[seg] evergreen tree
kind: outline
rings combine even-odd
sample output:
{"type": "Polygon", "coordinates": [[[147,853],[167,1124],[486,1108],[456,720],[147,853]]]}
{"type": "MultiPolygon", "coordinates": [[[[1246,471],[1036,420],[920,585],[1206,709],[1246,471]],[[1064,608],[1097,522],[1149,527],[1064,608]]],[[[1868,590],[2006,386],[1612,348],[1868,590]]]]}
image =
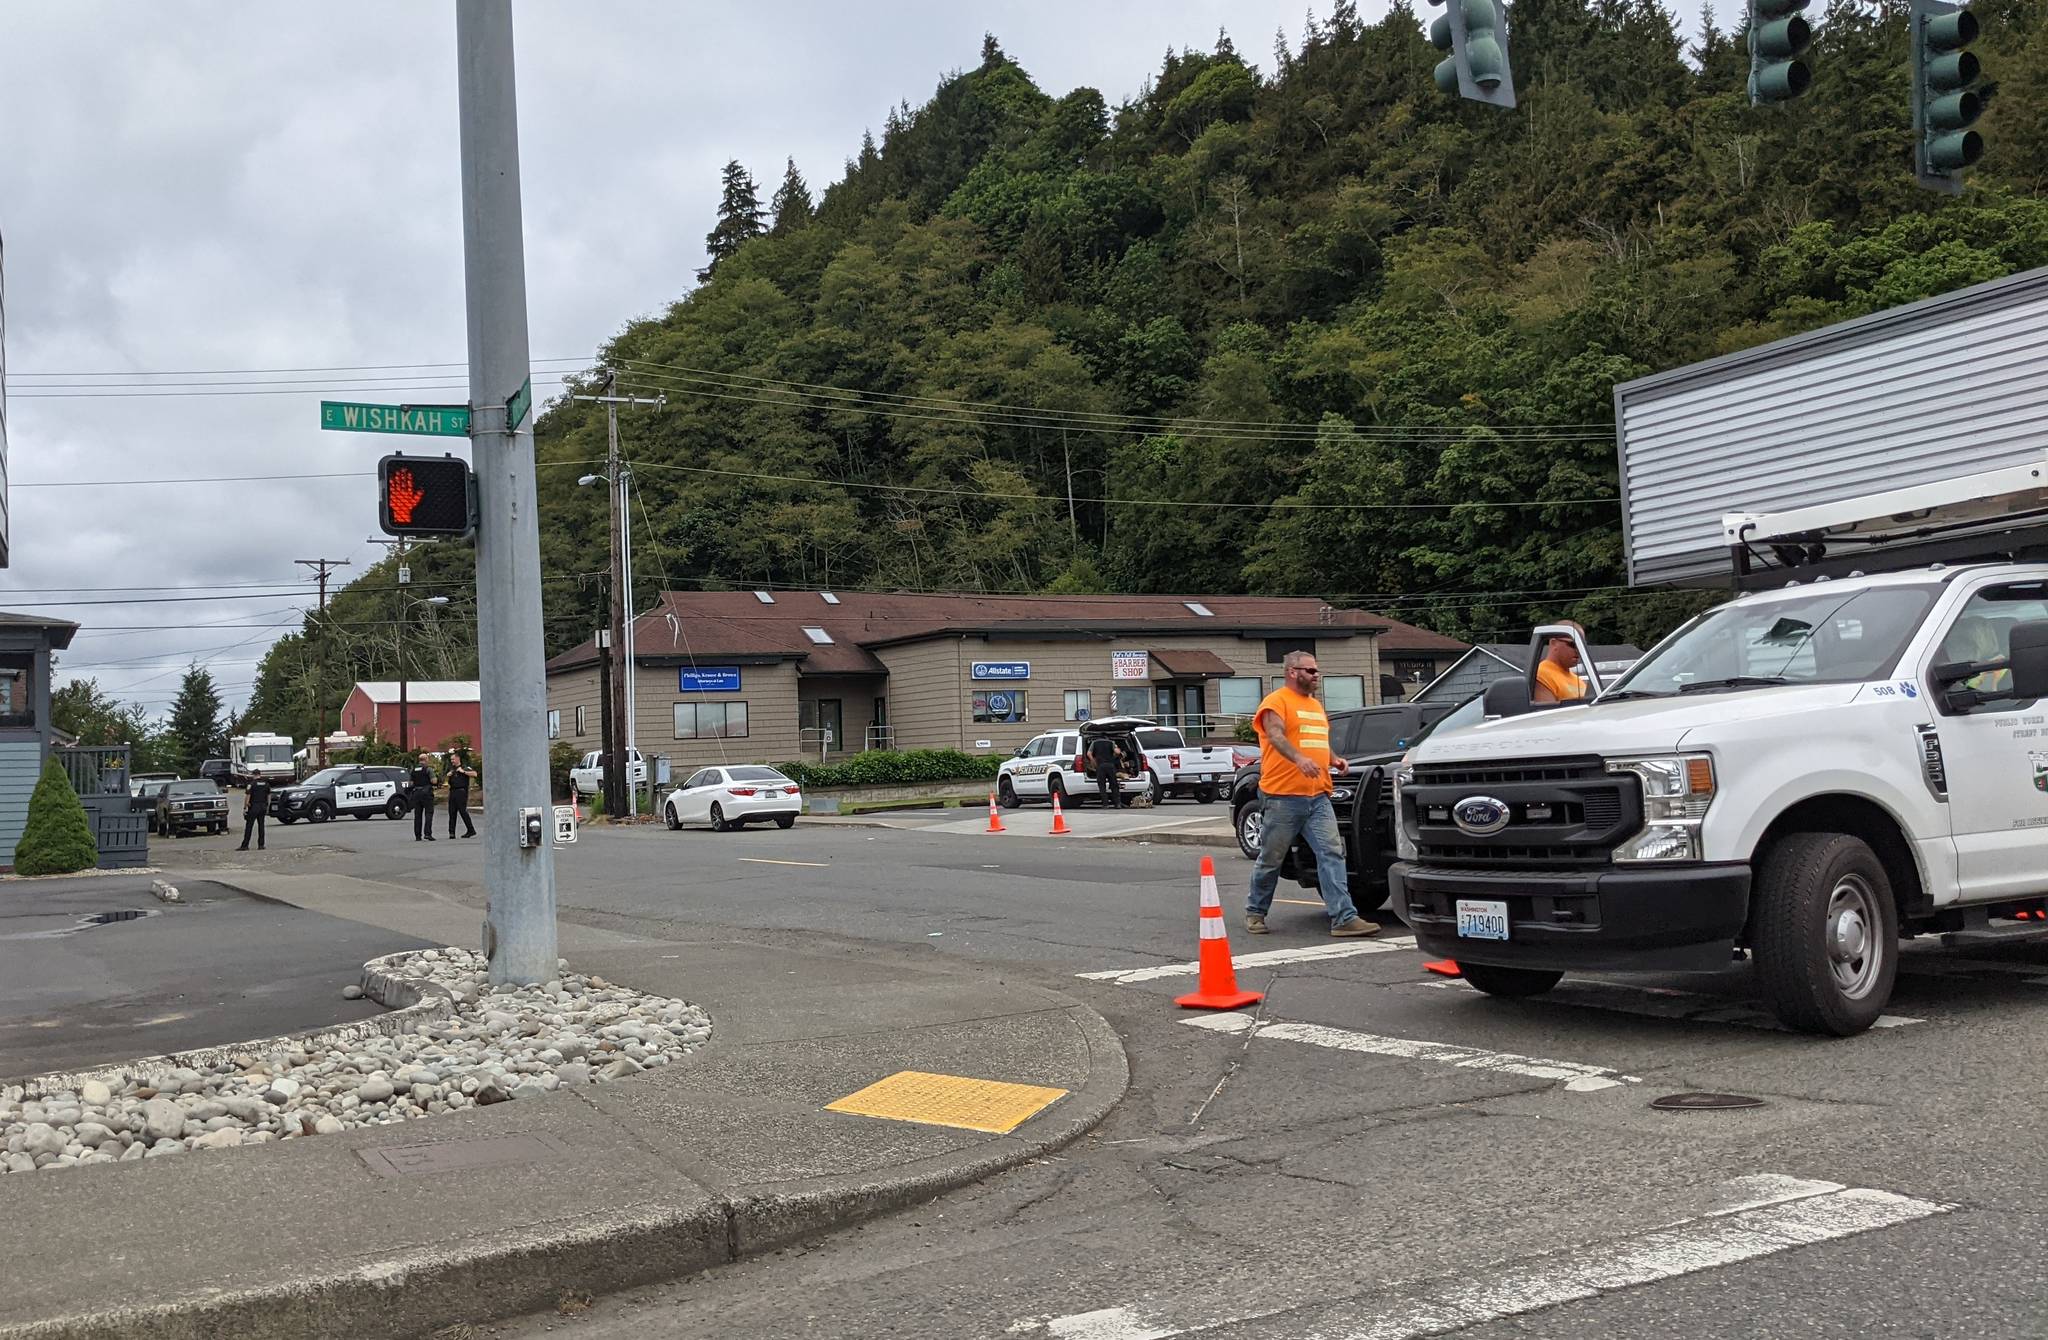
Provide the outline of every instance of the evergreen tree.
{"type": "Polygon", "coordinates": [[[773,218],[770,234],[778,237],[806,227],[812,222],[815,212],[810,192],[792,157],[787,163],[784,181],[777,190],[771,203],[773,218]]]}
{"type": "Polygon", "coordinates": [[[97,866],[99,854],[89,819],[61,763],[54,754],[46,759],[38,782],[31,795],[24,830],[15,848],[14,867],[16,874],[27,876],[69,873],[97,866]]]}
{"type": "Polygon", "coordinates": [[[180,772],[188,776],[196,775],[201,761],[225,753],[226,731],[222,718],[222,703],[209,672],[193,664],[185,673],[166,725],[180,772]]]}
{"type": "Polygon", "coordinates": [[[731,160],[723,169],[723,192],[715,226],[705,239],[710,261],[698,274],[699,282],[708,282],[720,262],[731,256],[746,242],[764,233],[763,211],[754,179],[737,160],[731,160]]]}

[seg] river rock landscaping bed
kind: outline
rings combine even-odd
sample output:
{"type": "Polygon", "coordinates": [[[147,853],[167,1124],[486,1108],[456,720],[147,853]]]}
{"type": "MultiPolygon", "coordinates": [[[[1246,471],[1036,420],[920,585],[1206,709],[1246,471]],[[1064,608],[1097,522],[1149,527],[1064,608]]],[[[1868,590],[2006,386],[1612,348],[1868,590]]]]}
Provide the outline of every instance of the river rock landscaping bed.
{"type": "Polygon", "coordinates": [[[503,1102],[534,1099],[558,1088],[616,1080],[668,1064],[710,1038],[711,1022],[701,1009],[680,1000],[646,994],[561,967],[561,976],[535,987],[489,986],[483,956],[452,946],[381,960],[374,967],[386,977],[434,984],[454,998],[454,1013],[389,1037],[329,1034],[227,1051],[205,1068],[113,1067],[65,1088],[46,1088],[33,1080],[0,1089],[0,1175],[98,1163],[124,1162],[339,1132],[503,1102]]]}

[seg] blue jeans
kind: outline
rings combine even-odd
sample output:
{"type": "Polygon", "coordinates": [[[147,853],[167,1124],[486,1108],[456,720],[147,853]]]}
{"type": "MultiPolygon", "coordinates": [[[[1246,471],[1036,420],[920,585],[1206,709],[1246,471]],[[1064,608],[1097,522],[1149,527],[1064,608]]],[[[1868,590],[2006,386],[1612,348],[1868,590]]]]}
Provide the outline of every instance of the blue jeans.
{"type": "Polygon", "coordinates": [[[1248,914],[1266,916],[1274,899],[1283,860],[1298,835],[1305,836],[1316,861],[1319,887],[1332,927],[1341,926],[1359,915],[1349,894],[1343,847],[1330,795],[1302,796],[1278,796],[1261,793],[1258,802],[1262,807],[1263,827],[1259,855],[1252,871],[1247,907],[1248,914]]]}

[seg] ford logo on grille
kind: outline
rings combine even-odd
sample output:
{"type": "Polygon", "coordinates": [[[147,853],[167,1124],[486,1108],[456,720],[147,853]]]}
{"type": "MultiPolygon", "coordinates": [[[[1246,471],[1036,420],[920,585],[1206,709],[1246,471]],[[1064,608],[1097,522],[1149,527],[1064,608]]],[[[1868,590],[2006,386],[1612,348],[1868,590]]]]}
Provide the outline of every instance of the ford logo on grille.
{"type": "Polygon", "coordinates": [[[1473,796],[1461,800],[1453,807],[1452,818],[1457,827],[1464,832],[1476,836],[1484,836],[1497,833],[1506,828],[1512,818],[1508,804],[1496,798],[1485,796],[1473,796]]]}

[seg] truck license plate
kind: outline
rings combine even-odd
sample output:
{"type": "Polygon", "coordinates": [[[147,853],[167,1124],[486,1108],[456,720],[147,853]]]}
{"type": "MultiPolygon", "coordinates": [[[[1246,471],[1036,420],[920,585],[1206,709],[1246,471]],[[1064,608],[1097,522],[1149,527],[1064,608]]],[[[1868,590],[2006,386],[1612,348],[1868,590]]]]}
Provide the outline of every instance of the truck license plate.
{"type": "Polygon", "coordinates": [[[1504,941],[1509,940],[1507,905],[1504,901],[1460,900],[1456,903],[1457,935],[1462,938],[1504,941]]]}

